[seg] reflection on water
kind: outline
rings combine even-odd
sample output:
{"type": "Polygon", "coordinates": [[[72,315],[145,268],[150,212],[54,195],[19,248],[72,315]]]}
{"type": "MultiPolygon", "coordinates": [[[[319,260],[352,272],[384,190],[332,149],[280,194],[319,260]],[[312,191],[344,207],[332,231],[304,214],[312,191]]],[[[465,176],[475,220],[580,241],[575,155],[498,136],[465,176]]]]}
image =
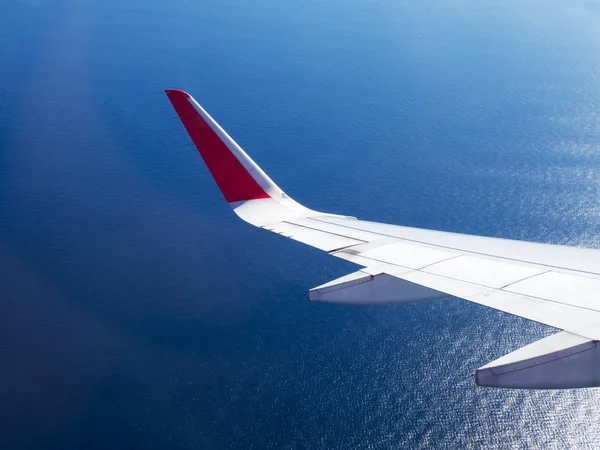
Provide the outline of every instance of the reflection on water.
{"type": "Polygon", "coordinates": [[[348,307],[307,303],[306,290],[355,269],[350,264],[242,224],[230,213],[161,91],[165,88],[188,89],[292,197],[316,209],[355,215],[365,219],[462,232],[598,247],[600,171],[597,65],[597,2],[580,3],[453,0],[436,4],[416,2],[305,2],[294,6],[274,1],[181,3],[76,1],[65,3],[19,2],[6,13],[0,31],[2,70],[0,74],[0,271],[3,283],[0,310],[0,440],[3,448],[77,447],[233,448],[597,448],[600,437],[595,418],[598,390],[533,392],[476,388],[472,374],[477,367],[554,331],[549,328],[455,299],[412,305],[381,307],[348,307]]]}

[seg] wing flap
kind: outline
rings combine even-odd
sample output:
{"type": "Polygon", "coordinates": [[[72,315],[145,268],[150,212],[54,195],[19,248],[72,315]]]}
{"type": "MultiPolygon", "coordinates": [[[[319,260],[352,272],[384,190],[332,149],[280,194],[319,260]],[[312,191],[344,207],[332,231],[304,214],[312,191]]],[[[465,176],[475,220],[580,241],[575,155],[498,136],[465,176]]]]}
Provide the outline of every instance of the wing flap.
{"type": "Polygon", "coordinates": [[[491,237],[480,236],[415,228],[358,220],[351,220],[339,217],[322,217],[318,220],[356,230],[367,231],[385,237],[393,238],[406,242],[435,247],[458,253],[504,260],[508,262],[512,261],[524,265],[543,266],[550,270],[570,271],[592,276],[600,277],[600,250],[596,249],[582,248],[560,245],[520,241],[491,237]]]}
{"type": "Polygon", "coordinates": [[[290,220],[287,222],[297,225],[341,236],[349,237],[355,239],[365,242],[371,242],[383,238],[379,235],[365,231],[351,229],[319,220],[316,218],[304,217],[290,220]]]}
{"type": "Polygon", "coordinates": [[[325,251],[330,252],[344,248],[361,244],[365,242],[351,238],[333,234],[318,230],[312,229],[286,222],[282,222],[275,224],[262,227],[268,230],[300,242],[307,244],[325,251]]]}
{"type": "Polygon", "coordinates": [[[465,255],[447,261],[443,261],[433,265],[423,270],[433,274],[466,281],[498,289],[501,289],[507,286],[543,273],[547,271],[545,269],[521,265],[509,262],[465,255]]]}
{"type": "Polygon", "coordinates": [[[547,272],[537,276],[524,280],[507,287],[506,290],[514,293],[521,294],[556,302],[568,303],[583,308],[594,310],[598,308],[598,302],[600,298],[600,279],[563,273],[551,272],[547,272]]]}
{"type": "Polygon", "coordinates": [[[395,242],[390,244],[380,246],[360,253],[361,256],[377,261],[414,269],[420,269],[440,262],[450,260],[461,255],[458,253],[428,246],[422,246],[410,243],[402,242],[395,242]]]}
{"type": "Polygon", "coordinates": [[[491,288],[475,284],[448,278],[420,271],[416,271],[404,273],[395,273],[392,269],[391,273],[398,277],[447,294],[518,316],[592,339],[600,341],[600,311],[586,309],[566,303],[555,302],[491,288]]]}

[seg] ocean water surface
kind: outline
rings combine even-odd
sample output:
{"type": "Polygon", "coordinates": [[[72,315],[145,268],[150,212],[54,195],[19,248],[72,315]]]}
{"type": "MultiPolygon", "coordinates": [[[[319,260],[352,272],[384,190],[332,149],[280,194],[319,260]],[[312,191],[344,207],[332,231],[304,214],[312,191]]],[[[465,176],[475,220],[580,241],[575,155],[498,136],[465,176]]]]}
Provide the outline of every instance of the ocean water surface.
{"type": "Polygon", "coordinates": [[[599,390],[526,391],[477,388],[473,376],[475,368],[553,332],[550,328],[457,299],[384,307],[356,307],[308,303],[307,289],[357,269],[351,264],[244,224],[230,211],[164,95],[165,87],[189,91],[290,196],[312,208],[397,224],[534,241],[600,248],[600,5],[599,1],[518,0],[336,0],[332,1],[220,0],[9,0],[0,7],[0,443],[2,449],[82,448],[313,449],[460,448],[599,448],[599,390]]]}

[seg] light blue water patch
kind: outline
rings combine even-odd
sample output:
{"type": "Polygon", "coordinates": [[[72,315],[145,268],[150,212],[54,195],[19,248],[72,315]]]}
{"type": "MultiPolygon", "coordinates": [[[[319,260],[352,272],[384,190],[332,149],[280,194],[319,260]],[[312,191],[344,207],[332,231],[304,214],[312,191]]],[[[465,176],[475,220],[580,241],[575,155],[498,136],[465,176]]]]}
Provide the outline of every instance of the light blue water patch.
{"type": "Polygon", "coordinates": [[[0,443],[3,448],[558,448],[598,448],[600,437],[596,424],[597,390],[549,392],[481,389],[474,386],[474,369],[555,330],[456,299],[390,307],[347,307],[307,303],[307,289],[355,270],[350,264],[244,224],[230,212],[162,91],[168,87],[188,90],[289,195],[312,208],[402,225],[600,248],[599,2],[450,0],[438,2],[396,1],[156,1],[12,1],[0,16],[0,236],[0,443]]]}

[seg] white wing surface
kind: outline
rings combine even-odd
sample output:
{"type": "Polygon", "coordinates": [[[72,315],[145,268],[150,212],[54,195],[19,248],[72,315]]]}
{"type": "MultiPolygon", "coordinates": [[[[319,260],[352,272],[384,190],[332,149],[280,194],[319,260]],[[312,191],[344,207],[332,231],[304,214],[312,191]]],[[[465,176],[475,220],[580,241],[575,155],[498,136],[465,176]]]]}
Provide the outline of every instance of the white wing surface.
{"type": "Polygon", "coordinates": [[[178,90],[166,90],[168,97],[226,199],[240,218],[256,226],[320,249],[363,267],[356,272],[309,290],[309,299],[315,301],[352,304],[387,304],[430,300],[454,296],[557,328],[564,331],[518,350],[477,370],[476,379],[480,386],[557,389],[600,386],[600,302],[600,251],[596,250],[468,235],[383,224],[310,210],[291,199],[269,178],[189,94],[178,90]]]}

